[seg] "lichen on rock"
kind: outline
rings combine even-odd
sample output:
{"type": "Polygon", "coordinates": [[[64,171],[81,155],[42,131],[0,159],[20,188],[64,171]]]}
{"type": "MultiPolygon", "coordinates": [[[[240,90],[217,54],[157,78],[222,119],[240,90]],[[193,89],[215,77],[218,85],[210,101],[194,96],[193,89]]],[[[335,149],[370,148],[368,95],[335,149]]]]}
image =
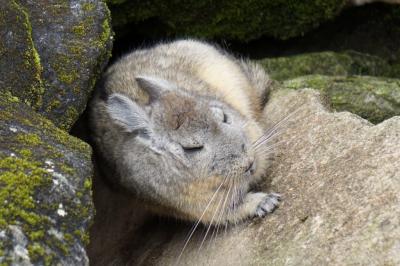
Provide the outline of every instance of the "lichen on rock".
{"type": "Polygon", "coordinates": [[[274,150],[274,158],[268,170],[268,175],[259,187],[263,191],[276,191],[281,193],[283,198],[282,203],[276,211],[264,218],[260,218],[223,230],[216,234],[210,233],[203,243],[206,228],[200,228],[193,234],[184,251],[181,252],[192,225],[179,225],[169,221],[156,222],[143,228],[144,233],[129,243],[129,247],[135,247],[115,257],[118,262],[141,263],[145,265],[328,265],[400,265],[399,241],[400,237],[400,206],[399,202],[400,176],[400,117],[394,117],[376,125],[348,112],[331,112],[323,105],[320,93],[313,90],[306,89],[297,91],[291,90],[278,90],[273,92],[265,110],[264,123],[267,129],[297,110],[284,125],[279,128],[279,134],[270,144],[279,143],[274,150]]]}
{"type": "Polygon", "coordinates": [[[6,89],[49,119],[57,126],[68,131],[86,107],[86,103],[97,79],[111,54],[112,31],[109,25],[110,21],[110,15],[106,5],[103,1],[90,1],[86,0],[72,1],[58,0],[51,3],[40,1],[13,0],[6,3],[0,14],[0,25],[7,25],[7,27],[0,27],[1,35],[7,38],[0,40],[0,74],[1,80],[0,87],[6,89]]]}
{"type": "Polygon", "coordinates": [[[173,1],[162,1],[158,0],[140,1],[108,0],[113,16],[113,24],[117,31],[123,32],[123,27],[148,20],[156,23],[157,27],[146,27],[147,35],[150,35],[161,32],[170,36],[195,36],[205,38],[223,38],[247,41],[266,35],[281,39],[286,39],[303,34],[317,27],[320,23],[330,20],[338,14],[345,4],[346,0],[337,0],[321,1],[317,0],[305,1],[264,0],[242,1],[238,0],[230,1],[173,1]]]}
{"type": "Polygon", "coordinates": [[[35,109],[39,108],[42,104],[44,89],[41,77],[43,69],[41,64],[40,59],[32,39],[31,25],[27,13],[15,0],[2,2],[2,8],[0,12],[0,39],[0,90],[10,92],[16,97],[20,98],[24,103],[29,105],[35,109]]]}
{"type": "Polygon", "coordinates": [[[65,265],[87,264],[88,260],[84,248],[88,239],[88,228],[93,216],[93,210],[90,185],[92,173],[91,158],[91,151],[88,145],[54,126],[53,123],[37,114],[28,106],[14,99],[9,93],[0,92],[0,115],[1,119],[0,136],[0,213],[0,263],[28,263],[48,265],[60,264],[65,265]]]}
{"type": "Polygon", "coordinates": [[[63,0],[55,1],[51,4],[38,1],[28,1],[20,0],[23,7],[27,10],[32,26],[33,40],[39,53],[44,70],[43,78],[45,89],[42,106],[39,111],[51,120],[58,126],[64,129],[69,129],[86,107],[86,103],[97,78],[110,57],[111,45],[111,30],[108,26],[110,19],[109,11],[103,1],[91,1],[83,0],[71,2],[63,0]],[[42,16],[45,11],[48,16],[42,16]]]}
{"type": "Polygon", "coordinates": [[[323,92],[330,100],[334,108],[339,111],[349,111],[358,115],[374,123],[378,123],[393,116],[400,115],[400,79],[395,79],[365,76],[335,76],[309,75],[285,81],[283,83],[284,88],[294,89],[311,88],[323,92]]]}
{"type": "Polygon", "coordinates": [[[285,80],[307,75],[315,74],[331,76],[338,76],[361,75],[394,77],[395,76],[392,70],[392,66],[385,60],[379,57],[361,53],[355,51],[335,52],[328,51],[322,52],[308,53],[285,57],[267,58],[257,61],[261,64],[272,79],[281,80],[285,80]]]}

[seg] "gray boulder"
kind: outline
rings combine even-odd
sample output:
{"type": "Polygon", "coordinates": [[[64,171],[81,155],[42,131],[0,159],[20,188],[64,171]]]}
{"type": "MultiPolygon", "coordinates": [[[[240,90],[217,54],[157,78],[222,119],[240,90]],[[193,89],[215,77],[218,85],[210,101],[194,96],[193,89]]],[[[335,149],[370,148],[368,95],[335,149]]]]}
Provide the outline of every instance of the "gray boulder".
{"type": "Polygon", "coordinates": [[[42,104],[42,97],[44,89],[41,77],[42,69],[39,56],[33,42],[32,37],[31,28],[27,14],[15,1],[7,1],[1,0],[0,25],[0,91],[12,91],[13,95],[20,98],[24,102],[34,108],[39,108],[42,104]]]}
{"type": "MultiPolygon", "coordinates": [[[[268,175],[260,187],[263,191],[274,191],[282,193],[283,201],[278,210],[262,219],[256,219],[225,230],[219,230],[220,234],[208,237],[201,248],[200,247],[206,228],[199,228],[182,254],[178,265],[395,265],[400,264],[400,200],[398,191],[400,190],[400,117],[394,117],[375,126],[369,122],[349,112],[332,113],[321,103],[326,101],[315,91],[306,89],[297,91],[291,90],[279,90],[275,91],[266,107],[264,120],[266,127],[270,127],[291,113],[297,110],[288,120],[279,127],[279,134],[271,143],[281,143],[275,149],[268,175]]],[[[163,221],[147,225],[147,232],[136,237],[125,250],[123,259],[134,265],[174,265],[177,261],[188,233],[191,227],[163,221]]]]}
{"type": "Polygon", "coordinates": [[[30,104],[34,110],[38,111],[53,122],[59,127],[68,130],[83,111],[92,89],[102,69],[107,62],[111,52],[111,33],[109,12],[104,1],[75,0],[71,1],[55,1],[1,0],[0,25],[1,38],[0,43],[0,75],[1,79],[0,89],[9,91],[23,102],[30,104]]]}
{"type": "Polygon", "coordinates": [[[69,135],[62,130],[56,127],[48,120],[35,113],[30,107],[23,103],[9,92],[0,92],[0,231],[0,265],[88,265],[88,258],[84,248],[88,241],[88,229],[93,217],[93,207],[91,193],[91,179],[92,175],[91,150],[87,144],[69,135]]]}

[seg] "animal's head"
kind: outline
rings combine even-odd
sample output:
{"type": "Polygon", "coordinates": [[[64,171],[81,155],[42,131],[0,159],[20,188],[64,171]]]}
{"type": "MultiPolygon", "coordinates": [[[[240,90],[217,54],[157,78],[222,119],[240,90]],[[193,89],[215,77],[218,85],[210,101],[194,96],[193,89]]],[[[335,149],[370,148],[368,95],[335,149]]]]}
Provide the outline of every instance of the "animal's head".
{"type": "Polygon", "coordinates": [[[207,182],[213,187],[220,184],[224,178],[242,180],[251,179],[257,166],[255,162],[255,154],[249,137],[246,133],[246,120],[242,115],[226,104],[214,98],[196,95],[165,80],[152,77],[137,77],[136,81],[139,87],[149,95],[148,104],[140,104],[124,95],[115,93],[110,95],[106,102],[106,109],[111,120],[124,136],[121,147],[116,147],[122,155],[121,162],[129,173],[123,179],[129,178],[129,175],[134,175],[135,179],[132,185],[151,190],[147,183],[157,186],[157,183],[166,183],[172,186],[178,184],[186,184],[194,180],[207,182]]]}

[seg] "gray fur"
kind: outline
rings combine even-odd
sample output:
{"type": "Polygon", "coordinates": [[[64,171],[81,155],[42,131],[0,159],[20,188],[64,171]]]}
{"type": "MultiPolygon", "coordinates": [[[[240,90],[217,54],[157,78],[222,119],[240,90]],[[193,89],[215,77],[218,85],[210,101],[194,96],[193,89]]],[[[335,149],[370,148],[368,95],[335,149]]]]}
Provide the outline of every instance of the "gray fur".
{"type": "Polygon", "coordinates": [[[118,93],[116,93],[111,95],[108,99],[107,104],[107,111],[111,118],[115,123],[120,125],[128,132],[132,132],[138,130],[145,130],[150,131],[149,124],[147,115],[138,105],[133,102],[127,97],[118,93]]]}
{"type": "Polygon", "coordinates": [[[260,102],[261,89],[268,83],[268,76],[257,66],[249,65],[217,51],[213,46],[196,41],[188,40],[162,44],[152,48],[135,51],[122,58],[105,72],[102,90],[109,96],[105,99],[97,94],[91,104],[91,123],[96,149],[118,175],[107,177],[117,182],[144,201],[145,205],[156,212],[191,220],[200,220],[204,223],[218,224],[228,222],[236,222],[250,216],[261,216],[262,210],[269,212],[273,210],[279,198],[262,192],[256,193],[248,192],[250,184],[255,182],[265,173],[266,159],[252,145],[261,128],[256,118],[260,102]],[[237,86],[222,87],[226,83],[200,77],[213,67],[225,73],[228,78],[231,71],[239,71],[238,84],[249,84],[245,90],[233,92],[237,86]],[[234,106],[243,106],[241,101],[249,103],[242,109],[234,106]],[[242,100],[241,95],[247,95],[242,100]]]}

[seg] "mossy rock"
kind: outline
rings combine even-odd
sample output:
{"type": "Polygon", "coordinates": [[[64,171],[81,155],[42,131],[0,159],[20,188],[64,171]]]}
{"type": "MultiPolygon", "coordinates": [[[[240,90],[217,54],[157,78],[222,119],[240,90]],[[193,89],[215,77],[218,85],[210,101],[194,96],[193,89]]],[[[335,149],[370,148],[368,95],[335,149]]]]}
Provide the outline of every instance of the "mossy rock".
{"type": "Polygon", "coordinates": [[[85,108],[89,96],[95,83],[111,54],[111,32],[109,11],[104,1],[76,1],[72,4],[67,0],[43,1],[12,0],[6,4],[0,15],[0,25],[7,25],[0,28],[2,36],[9,37],[0,41],[1,67],[0,73],[2,78],[0,84],[14,95],[32,106],[34,110],[39,112],[63,129],[69,130],[72,125],[85,108]]]}
{"type": "Polygon", "coordinates": [[[230,1],[226,0],[220,1],[213,0],[167,1],[156,0],[144,1],[134,0],[130,1],[122,0],[108,0],[113,18],[113,24],[117,32],[123,32],[125,27],[130,28],[131,24],[141,23],[142,32],[148,36],[160,33],[169,36],[193,36],[207,38],[223,38],[247,41],[266,35],[281,39],[286,39],[301,35],[315,28],[321,23],[331,19],[339,13],[345,4],[346,0],[329,0],[325,1],[317,0],[298,1],[292,0],[288,1],[282,0],[256,0],[246,1],[236,0],[230,1]]]}
{"type": "Polygon", "coordinates": [[[14,0],[2,2],[0,17],[0,51],[0,91],[12,91],[13,94],[21,99],[25,103],[35,108],[41,107],[44,90],[43,84],[41,78],[42,72],[42,68],[38,54],[32,39],[30,22],[26,13],[14,0]]]}
{"type": "MultiPolygon", "coordinates": [[[[385,73],[385,76],[396,77],[400,77],[400,5],[374,4],[355,8],[350,8],[342,12],[334,21],[325,24],[302,38],[298,38],[282,42],[274,42],[270,40],[265,40],[252,44],[252,56],[259,59],[266,58],[286,57],[294,55],[315,53],[316,52],[332,51],[340,53],[351,50],[381,58],[390,65],[391,69],[390,73],[385,73]]],[[[355,55],[351,55],[353,61],[355,55]]],[[[371,59],[366,58],[368,62],[371,59]]]]}
{"type": "Polygon", "coordinates": [[[293,89],[312,88],[324,92],[330,100],[334,109],[341,111],[349,111],[358,115],[374,123],[378,123],[393,116],[400,115],[400,80],[396,79],[362,76],[337,77],[333,76],[309,75],[285,81],[282,84],[284,88],[293,89]]]}
{"type": "Polygon", "coordinates": [[[376,76],[393,76],[392,67],[384,60],[378,57],[352,51],[347,51],[341,53],[329,52],[310,53],[286,57],[270,58],[263,59],[258,61],[261,64],[272,79],[281,80],[291,79],[301,76],[315,74],[334,76],[363,75],[376,76]]]}
{"type": "Polygon", "coordinates": [[[84,265],[89,262],[84,247],[88,241],[88,229],[93,217],[94,208],[92,203],[91,190],[92,167],[91,160],[91,149],[87,144],[69,135],[35,112],[28,106],[7,91],[0,93],[0,200],[0,265],[50,265],[84,265]]]}

